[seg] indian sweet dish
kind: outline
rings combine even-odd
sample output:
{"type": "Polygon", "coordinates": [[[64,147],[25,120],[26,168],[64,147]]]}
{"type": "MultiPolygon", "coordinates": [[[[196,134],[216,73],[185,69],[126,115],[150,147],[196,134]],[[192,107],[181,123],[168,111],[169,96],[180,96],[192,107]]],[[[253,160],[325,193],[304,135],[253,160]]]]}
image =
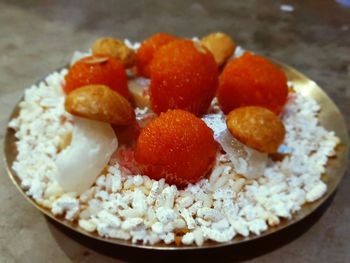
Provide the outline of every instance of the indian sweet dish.
{"type": "Polygon", "coordinates": [[[163,33],[156,33],[147,39],[143,41],[141,45],[137,50],[136,54],[137,60],[136,64],[137,74],[141,76],[148,77],[150,77],[150,64],[153,59],[153,57],[156,52],[160,47],[165,45],[177,39],[176,38],[176,37],[169,34],[163,33]]]}
{"type": "Polygon", "coordinates": [[[150,92],[151,106],[153,111],[157,113],[164,112],[170,109],[183,109],[193,113],[198,116],[202,115],[207,111],[214,96],[218,85],[218,69],[212,54],[199,44],[189,40],[177,40],[161,47],[155,54],[150,66],[151,77],[150,92]]]}
{"type": "Polygon", "coordinates": [[[242,56],[229,62],[224,69],[221,75],[221,79],[220,86],[218,90],[218,100],[222,110],[226,113],[236,108],[246,106],[264,106],[279,115],[282,111],[287,99],[288,92],[287,79],[283,71],[267,59],[249,52],[245,52],[242,56]]]}
{"type": "Polygon", "coordinates": [[[188,184],[197,182],[208,173],[214,164],[216,158],[217,146],[213,136],[213,132],[203,121],[187,111],[178,109],[174,110],[169,110],[165,113],[162,113],[143,129],[137,141],[135,152],[135,156],[136,162],[140,165],[142,173],[148,175],[153,179],[158,180],[164,178],[167,183],[179,186],[187,186],[188,184]]]}
{"type": "Polygon", "coordinates": [[[94,55],[83,58],[72,65],[68,73],[65,77],[65,84],[63,88],[66,93],[68,93],[75,89],[79,88],[86,85],[92,85],[96,84],[109,86],[107,87],[118,92],[125,97],[128,98],[130,97],[127,82],[127,78],[125,70],[123,64],[116,59],[112,57],[103,55],[94,55]]]}
{"type": "Polygon", "coordinates": [[[17,173],[26,194],[53,214],[75,223],[86,232],[94,232],[105,238],[113,238],[151,245],[159,243],[202,246],[206,241],[229,242],[237,236],[260,235],[270,227],[278,225],[282,219],[290,219],[305,204],[321,198],[328,190],[322,178],[329,157],[336,155],[335,148],[339,141],[333,132],[322,127],[318,120],[319,104],[313,99],[294,90],[283,71],[266,58],[238,48],[230,36],[217,31],[200,39],[187,39],[162,33],[152,36],[140,44],[108,37],[97,40],[93,45],[92,52],[75,54],[70,67],[48,75],[45,80],[25,90],[19,113],[8,125],[15,131],[18,154],[12,168],[17,173]],[[274,158],[277,153],[281,158],[274,158]]]}

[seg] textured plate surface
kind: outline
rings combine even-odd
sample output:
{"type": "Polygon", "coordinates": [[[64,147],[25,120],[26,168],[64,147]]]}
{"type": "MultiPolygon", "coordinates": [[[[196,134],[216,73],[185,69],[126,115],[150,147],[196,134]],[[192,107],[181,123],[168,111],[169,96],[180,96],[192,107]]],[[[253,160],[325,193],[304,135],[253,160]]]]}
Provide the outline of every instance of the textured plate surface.
{"type": "MultiPolygon", "coordinates": [[[[4,159],[9,176],[17,188],[24,197],[28,201],[43,213],[59,223],[82,234],[92,238],[119,245],[149,249],[159,250],[178,250],[201,249],[219,247],[236,244],[249,241],[269,235],[285,228],[301,220],[311,213],[327,200],[337,187],[346,171],[349,151],[349,138],[344,120],[338,108],[334,103],[315,82],[291,67],[279,62],[275,62],[286,74],[289,80],[293,82],[293,87],[303,95],[313,97],[321,106],[321,111],[319,115],[320,123],[328,130],[333,130],[342,142],[337,148],[337,157],[329,159],[323,179],[328,187],[327,193],[323,197],[312,203],[304,205],[301,210],[293,215],[292,219],[288,220],[282,220],[278,226],[274,227],[270,227],[261,236],[237,237],[230,242],[224,243],[206,242],[202,247],[192,246],[154,245],[154,246],[138,244],[132,244],[132,242],[115,239],[102,238],[95,233],[89,233],[80,228],[77,223],[68,222],[64,218],[56,217],[47,209],[39,205],[32,199],[26,195],[20,185],[20,181],[18,177],[11,167],[17,156],[16,141],[13,129],[7,129],[4,142],[4,159]]],[[[17,103],[10,117],[11,119],[18,116],[19,108],[17,103]]]]}

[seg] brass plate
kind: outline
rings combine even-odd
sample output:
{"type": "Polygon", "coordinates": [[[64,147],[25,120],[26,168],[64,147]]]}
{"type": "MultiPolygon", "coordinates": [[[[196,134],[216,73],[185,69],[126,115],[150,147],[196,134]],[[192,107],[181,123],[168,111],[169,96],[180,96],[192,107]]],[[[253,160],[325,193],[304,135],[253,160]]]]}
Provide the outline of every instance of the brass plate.
{"type": "MultiPolygon", "coordinates": [[[[11,167],[17,155],[17,151],[15,143],[16,141],[13,130],[8,128],[5,136],[4,147],[4,159],[7,169],[9,175],[14,184],[23,196],[34,206],[47,216],[59,223],[71,229],[91,238],[118,245],[148,249],[159,250],[185,250],[202,249],[227,246],[262,238],[292,225],[301,220],[310,214],[326,201],[335,190],[345,173],[347,166],[349,150],[349,140],[345,122],[341,115],[340,111],[334,103],[318,85],[307,77],[291,67],[275,61],[275,62],[286,74],[289,80],[293,82],[295,89],[305,96],[310,96],[316,100],[321,106],[321,111],[319,115],[320,123],[328,130],[333,130],[340,139],[341,143],[337,148],[337,157],[329,159],[326,169],[326,174],[322,177],[328,186],[328,191],[322,198],[312,203],[304,205],[301,210],[293,215],[292,219],[288,220],[282,220],[278,226],[274,227],[270,227],[262,235],[258,236],[252,235],[246,238],[240,237],[236,237],[231,241],[226,243],[206,242],[202,247],[192,246],[179,246],[159,244],[151,246],[152,245],[133,244],[129,241],[107,238],[103,238],[94,233],[89,233],[80,228],[77,223],[71,223],[62,218],[56,217],[47,209],[39,205],[31,198],[26,195],[20,185],[20,181],[18,177],[11,167]]],[[[19,108],[17,103],[10,117],[12,119],[18,115],[19,108]]]]}

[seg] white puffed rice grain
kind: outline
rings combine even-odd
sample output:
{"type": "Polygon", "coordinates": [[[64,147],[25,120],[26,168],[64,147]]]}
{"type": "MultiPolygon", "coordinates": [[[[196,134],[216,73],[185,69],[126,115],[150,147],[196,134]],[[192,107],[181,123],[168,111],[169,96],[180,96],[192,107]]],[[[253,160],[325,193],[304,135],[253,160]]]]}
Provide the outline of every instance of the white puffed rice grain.
{"type": "Polygon", "coordinates": [[[85,231],[90,232],[94,232],[96,230],[96,226],[92,221],[88,220],[81,219],[80,221],[79,219],[79,226],[85,230],[85,231]]]}

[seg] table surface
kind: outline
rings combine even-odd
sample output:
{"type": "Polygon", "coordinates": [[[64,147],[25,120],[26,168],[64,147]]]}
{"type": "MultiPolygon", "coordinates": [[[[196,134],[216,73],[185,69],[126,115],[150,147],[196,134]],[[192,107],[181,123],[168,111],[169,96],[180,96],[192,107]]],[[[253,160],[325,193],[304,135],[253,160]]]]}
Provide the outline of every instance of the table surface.
{"type": "MultiPolygon", "coordinates": [[[[135,41],[141,40],[155,32],[167,32],[186,37],[203,35],[213,31],[223,31],[228,33],[243,47],[287,63],[295,67],[317,82],[337,104],[344,115],[349,131],[350,125],[350,11],[350,0],[326,1],[252,1],[111,1],[33,1],[0,1],[0,137],[2,146],[8,115],[25,88],[44,75],[67,63],[74,50],[86,50],[97,37],[110,35],[135,41]],[[283,11],[282,5],[293,6],[291,12],[283,11]]],[[[0,262],[116,262],[148,260],[187,261],[199,260],[204,261],[220,260],[230,262],[240,261],[255,262],[305,262],[350,262],[350,181],[349,170],[332,199],[304,221],[283,232],[268,238],[243,246],[212,250],[198,253],[160,253],[113,247],[96,242],[71,232],[51,222],[23,199],[6,174],[4,164],[0,163],[0,198],[2,202],[0,209],[0,262]]]]}

